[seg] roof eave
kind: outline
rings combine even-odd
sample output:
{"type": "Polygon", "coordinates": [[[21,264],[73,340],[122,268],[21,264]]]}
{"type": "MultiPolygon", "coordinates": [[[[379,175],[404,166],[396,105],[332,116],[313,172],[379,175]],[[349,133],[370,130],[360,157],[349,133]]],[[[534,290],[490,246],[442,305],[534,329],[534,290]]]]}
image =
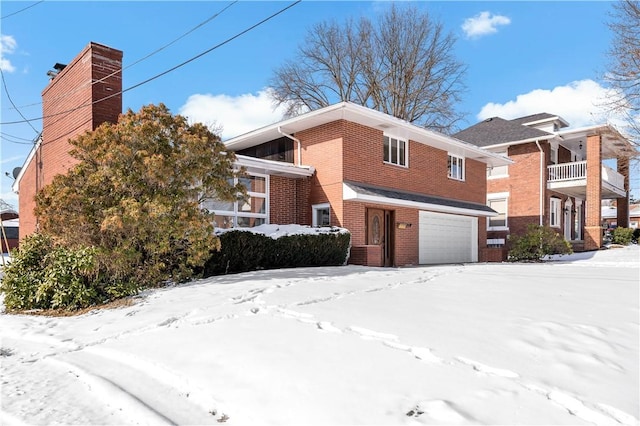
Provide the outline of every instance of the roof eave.
{"type": "Polygon", "coordinates": [[[308,128],[340,119],[351,121],[383,131],[390,129],[402,130],[407,136],[407,138],[423,144],[446,150],[459,155],[487,163],[493,166],[500,165],[506,165],[504,157],[490,153],[477,146],[452,137],[417,126],[406,121],[369,108],[348,102],[343,102],[316,110],[276,123],[252,131],[225,141],[225,145],[232,150],[237,150],[246,148],[266,142],[269,135],[274,136],[279,128],[288,133],[295,133],[294,126],[299,128],[302,123],[310,123],[308,128]],[[326,122],[314,122],[314,119],[323,116],[327,116],[326,122]],[[338,110],[341,114],[335,115],[338,110]]]}

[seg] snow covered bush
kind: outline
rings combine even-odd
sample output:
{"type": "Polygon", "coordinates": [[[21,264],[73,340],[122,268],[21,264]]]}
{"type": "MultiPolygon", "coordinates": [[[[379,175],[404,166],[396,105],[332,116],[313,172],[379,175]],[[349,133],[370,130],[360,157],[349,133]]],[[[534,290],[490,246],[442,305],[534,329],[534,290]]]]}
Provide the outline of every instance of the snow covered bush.
{"type": "Polygon", "coordinates": [[[67,248],[55,243],[51,237],[44,234],[36,233],[25,238],[21,244],[20,248],[12,253],[12,261],[4,268],[0,291],[5,294],[4,303],[8,311],[35,309],[59,309],[72,310],[106,302],[111,299],[137,293],[136,285],[114,282],[109,280],[97,260],[97,248],[90,247],[67,248]]]}
{"type": "Polygon", "coordinates": [[[555,254],[569,254],[573,252],[572,248],[569,242],[564,239],[564,237],[549,227],[536,225],[529,225],[525,234],[517,236],[512,236],[509,241],[510,248],[508,254],[508,260],[513,262],[524,261],[540,261],[544,256],[555,254]]]}
{"type": "Polygon", "coordinates": [[[246,229],[218,230],[221,246],[220,251],[214,252],[205,266],[203,276],[209,276],[230,273],[236,273],[264,269],[288,268],[310,266],[336,266],[346,264],[350,247],[350,234],[346,229],[333,227],[318,228],[296,225],[262,225],[258,227],[246,229]]]}
{"type": "Polygon", "coordinates": [[[632,241],[634,233],[634,230],[629,228],[616,227],[612,233],[612,243],[616,244],[625,245],[629,245],[632,241]]]}

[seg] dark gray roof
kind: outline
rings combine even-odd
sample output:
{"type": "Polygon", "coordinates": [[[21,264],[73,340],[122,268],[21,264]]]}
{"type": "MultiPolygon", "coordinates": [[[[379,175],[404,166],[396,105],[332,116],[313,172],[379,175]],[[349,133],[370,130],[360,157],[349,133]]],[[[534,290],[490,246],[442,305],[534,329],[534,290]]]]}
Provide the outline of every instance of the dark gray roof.
{"type": "Polygon", "coordinates": [[[498,117],[494,117],[485,120],[474,125],[453,135],[457,139],[482,147],[537,138],[546,139],[554,135],[541,130],[521,125],[511,120],[506,120],[498,117]]]}
{"type": "Polygon", "coordinates": [[[547,119],[558,117],[557,115],[546,113],[538,113],[536,114],[535,114],[510,120],[512,122],[523,125],[526,123],[534,122],[547,119]]]}
{"type": "Polygon", "coordinates": [[[345,182],[343,183],[359,194],[376,196],[399,200],[416,202],[443,206],[471,210],[487,213],[497,213],[486,205],[482,204],[452,199],[403,191],[393,189],[374,186],[353,182],[345,182]]]}

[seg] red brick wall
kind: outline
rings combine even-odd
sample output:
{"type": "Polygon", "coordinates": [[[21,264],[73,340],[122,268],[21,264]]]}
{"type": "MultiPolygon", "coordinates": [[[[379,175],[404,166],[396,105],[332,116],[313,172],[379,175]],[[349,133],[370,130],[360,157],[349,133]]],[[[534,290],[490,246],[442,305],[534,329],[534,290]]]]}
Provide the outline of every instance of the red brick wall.
{"type": "Polygon", "coordinates": [[[87,131],[93,130],[103,122],[116,122],[122,110],[122,83],[121,73],[122,61],[122,52],[96,43],[90,43],[54,78],[42,92],[43,106],[43,130],[41,147],[26,168],[19,185],[19,198],[21,221],[21,238],[34,232],[37,227],[37,219],[33,213],[35,194],[58,174],[64,173],[78,161],[68,155],[71,147],[67,140],[87,131]],[[115,71],[121,71],[101,82],[96,82],[115,71]],[[110,99],[94,104],[92,102],[115,94],[110,99]]]}
{"type": "Polygon", "coordinates": [[[342,184],[343,178],[343,133],[344,121],[336,121],[297,133],[295,136],[301,140],[302,150],[301,160],[303,164],[315,167],[316,171],[310,182],[310,191],[309,202],[306,209],[307,217],[310,224],[312,204],[330,203],[330,225],[344,227],[343,218],[342,184]]]}
{"type": "Polygon", "coordinates": [[[309,210],[309,198],[311,178],[306,178],[296,179],[278,176],[270,176],[270,223],[281,224],[294,224],[311,225],[309,210]]]}
{"type": "Polygon", "coordinates": [[[448,152],[413,141],[409,141],[409,167],[405,167],[384,163],[383,158],[383,131],[350,122],[345,122],[344,151],[344,179],[379,186],[397,188],[417,193],[470,201],[484,204],[486,200],[486,164],[467,159],[465,167],[465,182],[447,178],[448,152]]]}
{"type": "MultiPolygon", "coordinates": [[[[508,156],[515,162],[508,167],[508,178],[488,179],[487,184],[487,193],[493,193],[508,192],[508,220],[509,234],[520,234],[525,232],[527,225],[531,223],[538,224],[540,211],[540,152],[535,142],[511,146],[508,151],[508,156]]],[[[546,166],[549,155],[549,144],[545,142],[540,142],[545,154],[545,163],[543,191],[546,191],[546,166]]],[[[489,238],[505,238],[507,233],[490,231],[489,238]]],[[[545,208],[542,215],[546,215],[548,201],[545,201],[545,208]]],[[[481,221],[486,229],[486,221],[481,221]]]]}

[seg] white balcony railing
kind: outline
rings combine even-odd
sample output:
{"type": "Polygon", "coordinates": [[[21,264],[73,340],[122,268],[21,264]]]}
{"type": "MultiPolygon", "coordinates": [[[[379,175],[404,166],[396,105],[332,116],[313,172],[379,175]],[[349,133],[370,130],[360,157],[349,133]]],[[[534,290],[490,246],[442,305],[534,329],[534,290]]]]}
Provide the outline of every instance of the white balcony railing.
{"type": "MultiPolygon", "coordinates": [[[[587,161],[581,161],[577,162],[572,162],[553,165],[548,166],[548,183],[573,181],[578,180],[586,180],[582,185],[586,185],[587,167],[587,161]]],[[[605,165],[602,165],[602,182],[608,184],[614,188],[621,190],[624,190],[624,176],[616,171],[605,165]]]]}
{"type": "Polygon", "coordinates": [[[581,161],[579,162],[572,162],[553,165],[548,166],[548,182],[556,182],[580,179],[586,179],[586,171],[587,165],[586,161],[581,161]]]}

